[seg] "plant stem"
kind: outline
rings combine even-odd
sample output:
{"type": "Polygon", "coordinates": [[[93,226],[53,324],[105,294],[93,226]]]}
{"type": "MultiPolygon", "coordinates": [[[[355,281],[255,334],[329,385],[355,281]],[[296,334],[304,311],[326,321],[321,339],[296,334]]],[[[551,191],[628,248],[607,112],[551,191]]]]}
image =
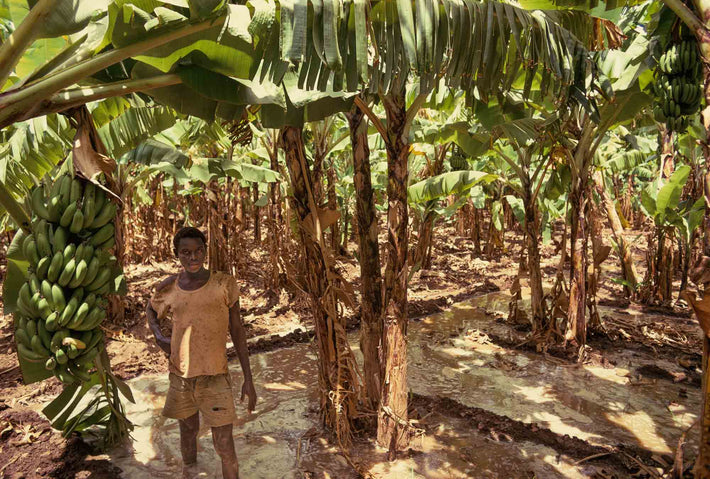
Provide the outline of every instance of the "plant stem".
{"type": "Polygon", "coordinates": [[[708,30],[699,18],[680,0],[663,0],[664,3],[692,30],[695,35],[699,36],[708,34],[708,30]]]}
{"type": "Polygon", "coordinates": [[[216,19],[211,19],[187,26],[178,30],[171,31],[162,35],[124,47],[106,52],[88,60],[48,76],[19,90],[0,95],[0,129],[16,121],[17,117],[26,116],[30,110],[50,95],[72,85],[85,78],[109,66],[148,50],[194,33],[222,24],[227,16],[222,16],[216,19]]]}
{"type": "MultiPolygon", "coordinates": [[[[63,91],[56,94],[51,98],[43,102],[41,108],[32,112],[32,116],[39,116],[62,111],[94,101],[124,95],[138,91],[145,91],[172,85],[182,82],[178,74],[167,74],[144,79],[123,81],[102,85],[87,87],[81,87],[63,91]]],[[[19,121],[27,119],[22,116],[19,121]]]]}
{"type": "Polygon", "coordinates": [[[3,182],[0,181],[0,205],[2,205],[18,226],[27,232],[31,232],[30,225],[30,219],[21,204],[17,202],[13,196],[8,190],[3,182]]]}
{"type": "Polygon", "coordinates": [[[40,32],[38,25],[51,11],[54,7],[56,0],[40,0],[31,9],[29,13],[15,30],[0,47],[0,89],[4,86],[10,74],[19,61],[22,55],[40,32]]]}

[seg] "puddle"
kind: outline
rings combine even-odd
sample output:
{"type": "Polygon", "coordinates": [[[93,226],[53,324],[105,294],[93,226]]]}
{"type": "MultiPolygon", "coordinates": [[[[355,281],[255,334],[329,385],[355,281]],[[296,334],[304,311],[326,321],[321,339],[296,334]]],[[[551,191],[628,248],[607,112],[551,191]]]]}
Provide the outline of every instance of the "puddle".
{"type": "MultiPolygon", "coordinates": [[[[466,405],[483,408],[491,412],[599,444],[623,443],[642,447],[658,453],[671,453],[682,430],[694,422],[700,402],[699,390],[688,386],[687,398],[680,398],[682,385],[665,382],[633,384],[629,371],[639,365],[621,355],[616,369],[587,366],[562,366],[525,352],[507,350],[477,339],[473,332],[502,327],[481,309],[507,311],[507,297],[496,292],[457,306],[452,310],[409,324],[409,388],[418,394],[447,396],[466,405]]],[[[315,355],[307,343],[250,357],[259,399],[256,412],[249,416],[238,399],[242,381],[238,363],[230,364],[239,419],[234,428],[241,478],[357,478],[344,457],[320,436],[315,355]]],[[[393,462],[385,461],[385,452],[370,443],[357,443],[351,452],[353,460],[378,478],[428,478],[589,477],[584,464],[579,466],[550,448],[526,442],[494,442],[454,419],[439,424],[429,418],[429,434],[415,439],[412,454],[393,462]]],[[[110,456],[126,478],[222,477],[209,430],[200,428],[197,466],[183,477],[177,422],[159,416],[168,386],[167,375],[145,375],[129,381],[138,404],[127,404],[127,412],[135,427],[132,447],[113,451],[110,456]]],[[[350,337],[357,351],[357,334],[350,337]]]]}

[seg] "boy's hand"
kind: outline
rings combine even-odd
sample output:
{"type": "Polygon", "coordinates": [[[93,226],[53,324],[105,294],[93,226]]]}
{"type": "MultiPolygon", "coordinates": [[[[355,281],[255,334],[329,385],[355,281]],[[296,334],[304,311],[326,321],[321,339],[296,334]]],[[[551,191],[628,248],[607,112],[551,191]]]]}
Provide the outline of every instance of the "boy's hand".
{"type": "Polygon", "coordinates": [[[244,402],[245,395],[248,396],[248,401],[247,408],[250,413],[254,411],[257,401],[257,397],[253,383],[254,382],[250,379],[244,381],[242,388],[241,397],[240,401],[244,402]]]}

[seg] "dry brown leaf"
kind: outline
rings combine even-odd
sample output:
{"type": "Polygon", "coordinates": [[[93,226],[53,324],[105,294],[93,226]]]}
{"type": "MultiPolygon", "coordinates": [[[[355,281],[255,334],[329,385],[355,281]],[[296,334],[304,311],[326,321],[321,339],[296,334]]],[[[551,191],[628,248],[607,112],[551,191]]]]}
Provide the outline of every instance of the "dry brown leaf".
{"type": "Polygon", "coordinates": [[[112,175],[116,168],[116,162],[107,156],[105,148],[100,139],[94,125],[93,120],[85,105],[72,111],[72,116],[77,124],[77,129],[73,144],[72,153],[74,170],[82,176],[98,184],[97,179],[100,174],[104,173],[109,185],[113,186],[113,180],[112,175]]]}
{"type": "Polygon", "coordinates": [[[602,245],[595,254],[593,259],[595,267],[597,267],[603,262],[607,259],[612,249],[609,245],[602,245]]]}
{"type": "MultiPolygon", "coordinates": [[[[318,214],[321,232],[325,230],[332,225],[335,224],[340,217],[340,212],[337,210],[318,208],[318,214]]],[[[315,237],[315,225],[311,211],[304,219],[302,223],[305,231],[313,237],[315,237]]]]}
{"type": "Polygon", "coordinates": [[[710,294],[706,294],[702,299],[698,300],[695,294],[686,290],[680,293],[681,298],[685,299],[691,306],[696,315],[697,318],[704,333],[707,337],[710,337],[710,294]]]}

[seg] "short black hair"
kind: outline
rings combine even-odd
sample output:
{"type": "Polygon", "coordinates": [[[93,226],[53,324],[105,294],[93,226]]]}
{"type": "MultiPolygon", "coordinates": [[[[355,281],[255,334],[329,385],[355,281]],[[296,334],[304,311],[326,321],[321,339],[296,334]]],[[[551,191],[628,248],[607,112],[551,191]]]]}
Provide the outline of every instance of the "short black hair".
{"type": "Polygon", "coordinates": [[[207,242],[206,237],[204,233],[198,229],[194,227],[183,227],[174,235],[173,242],[174,249],[174,253],[177,257],[178,251],[178,247],[181,239],[186,238],[190,238],[201,239],[206,246],[207,242]]]}

